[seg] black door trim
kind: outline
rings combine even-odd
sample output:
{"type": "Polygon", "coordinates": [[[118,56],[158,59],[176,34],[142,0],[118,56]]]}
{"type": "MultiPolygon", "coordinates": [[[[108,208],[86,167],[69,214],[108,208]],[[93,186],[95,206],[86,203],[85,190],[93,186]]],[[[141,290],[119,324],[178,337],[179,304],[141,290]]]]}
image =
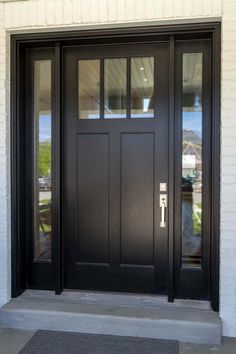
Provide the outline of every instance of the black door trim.
{"type": "MultiPolygon", "coordinates": [[[[61,77],[59,61],[60,57],[60,46],[77,44],[94,43],[98,45],[102,42],[108,44],[113,42],[126,43],[132,42],[145,43],[145,41],[167,41],[174,36],[175,40],[212,38],[212,50],[212,97],[213,119],[211,148],[212,152],[212,190],[211,241],[211,261],[212,265],[211,274],[211,292],[212,308],[217,312],[219,308],[219,214],[220,206],[219,202],[220,186],[220,22],[209,23],[178,25],[133,27],[129,28],[95,29],[70,32],[36,33],[11,35],[11,219],[12,261],[12,296],[15,297],[21,294],[26,288],[25,272],[26,268],[26,238],[25,234],[26,224],[26,200],[25,191],[27,187],[26,182],[26,167],[24,162],[27,158],[25,128],[25,123],[26,110],[25,105],[20,103],[25,102],[25,87],[26,51],[28,47],[51,47],[55,48],[56,61],[55,66],[55,76],[59,82],[61,77]]],[[[61,236],[61,225],[57,224],[57,241],[53,244],[55,279],[54,289],[58,294],[63,290],[62,280],[63,268],[61,236]]],[[[55,157],[60,151],[60,142],[62,129],[61,124],[62,120],[61,111],[61,93],[57,88],[55,100],[56,104],[55,113],[58,122],[55,127],[58,136],[54,138],[55,145],[53,149],[55,157]]],[[[58,184],[54,192],[57,205],[53,212],[54,218],[62,217],[61,202],[59,194],[62,186],[61,176],[55,174],[54,177],[58,184]]],[[[169,263],[172,267],[169,274],[169,287],[170,291],[169,300],[172,301],[174,297],[173,288],[173,249],[174,245],[170,238],[174,235],[170,233],[169,240],[171,246],[169,263]]],[[[61,171],[61,158],[56,157],[55,165],[57,173],[61,171]]],[[[170,113],[172,112],[170,103],[170,113]]]]}
{"type": "Polygon", "coordinates": [[[62,114],[62,74],[61,70],[62,66],[62,54],[61,43],[57,42],[55,45],[55,61],[54,68],[55,82],[54,97],[55,97],[53,110],[55,119],[52,120],[52,133],[53,135],[52,140],[56,142],[52,146],[52,159],[53,163],[52,174],[52,194],[54,198],[53,201],[54,207],[52,211],[53,238],[54,238],[52,245],[53,247],[52,252],[54,273],[55,285],[55,293],[60,294],[63,289],[63,274],[62,276],[63,268],[62,235],[63,215],[61,206],[62,204],[62,185],[63,173],[61,163],[61,159],[56,158],[62,155],[63,128],[62,114]]]}
{"type": "Polygon", "coordinates": [[[211,224],[211,238],[212,242],[211,247],[211,303],[212,307],[215,311],[219,311],[219,271],[220,253],[219,255],[220,247],[220,172],[220,149],[221,151],[220,142],[220,111],[221,107],[220,105],[221,99],[220,95],[221,67],[221,31],[220,26],[216,26],[212,36],[213,36],[212,41],[213,45],[212,52],[213,61],[212,59],[212,115],[213,119],[212,130],[212,156],[215,156],[212,159],[212,198],[211,203],[212,207],[211,224]]]}

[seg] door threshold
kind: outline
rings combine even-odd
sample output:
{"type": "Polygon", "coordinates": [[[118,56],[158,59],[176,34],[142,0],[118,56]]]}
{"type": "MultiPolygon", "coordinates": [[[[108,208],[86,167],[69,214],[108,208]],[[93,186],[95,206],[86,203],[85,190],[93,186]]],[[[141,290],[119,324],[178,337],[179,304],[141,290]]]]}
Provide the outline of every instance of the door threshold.
{"type": "Polygon", "coordinates": [[[209,301],[205,300],[175,299],[173,302],[168,302],[167,296],[163,295],[148,294],[138,293],[131,293],[111,292],[105,291],[83,290],[72,290],[66,289],[59,295],[55,295],[54,291],[37,290],[33,290],[27,289],[22,295],[22,297],[40,297],[50,299],[58,300],[63,301],[81,304],[89,304],[100,305],[125,307],[148,308],[171,308],[204,310],[209,311],[211,310],[211,306],[209,301]]]}

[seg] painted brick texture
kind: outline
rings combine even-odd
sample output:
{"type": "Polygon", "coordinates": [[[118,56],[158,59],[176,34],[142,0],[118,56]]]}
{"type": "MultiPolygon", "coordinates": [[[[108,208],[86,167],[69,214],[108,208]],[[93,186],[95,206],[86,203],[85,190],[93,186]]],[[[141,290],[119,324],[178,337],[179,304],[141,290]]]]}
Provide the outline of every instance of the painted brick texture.
{"type": "Polygon", "coordinates": [[[193,22],[218,19],[222,19],[222,86],[221,109],[221,222],[220,229],[221,233],[220,254],[220,312],[223,322],[223,335],[236,336],[236,198],[236,0],[207,0],[203,1],[187,0],[37,0],[0,2],[0,223],[1,227],[0,234],[0,306],[10,300],[10,281],[11,277],[10,266],[10,147],[10,50],[9,39],[10,33],[15,32],[50,30],[78,28],[82,26],[104,26],[124,24],[156,22],[163,23],[170,21],[187,22],[193,22]]]}
{"type": "Polygon", "coordinates": [[[27,27],[36,27],[72,25],[95,24],[101,24],[122,22],[124,23],[136,21],[161,20],[177,18],[184,18],[213,17],[221,15],[221,0],[209,0],[205,1],[187,0],[116,0],[29,0],[27,1],[20,1],[4,3],[4,27],[8,29],[27,27]]]}
{"type": "Polygon", "coordinates": [[[220,266],[220,313],[223,320],[223,331],[225,335],[232,336],[236,336],[236,206],[235,202],[236,198],[236,107],[236,1],[223,0],[222,25],[222,53],[221,110],[221,219],[220,266]]]}

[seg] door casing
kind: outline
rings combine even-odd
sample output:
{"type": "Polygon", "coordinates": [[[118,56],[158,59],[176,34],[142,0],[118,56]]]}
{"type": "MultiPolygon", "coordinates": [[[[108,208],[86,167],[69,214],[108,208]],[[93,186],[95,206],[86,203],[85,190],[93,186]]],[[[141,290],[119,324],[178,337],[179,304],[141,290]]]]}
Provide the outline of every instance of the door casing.
{"type": "MultiPolygon", "coordinates": [[[[212,175],[211,194],[211,262],[211,302],[213,310],[218,311],[219,305],[219,204],[220,182],[220,40],[220,23],[195,24],[139,27],[95,30],[85,30],[73,32],[29,34],[11,35],[11,173],[11,220],[12,254],[12,297],[18,296],[26,289],[26,258],[27,240],[25,231],[27,227],[26,188],[26,159],[27,155],[26,142],[26,123],[27,107],[21,102],[26,102],[26,66],[27,48],[34,47],[54,47],[55,59],[54,71],[55,79],[54,102],[53,110],[54,118],[54,134],[53,157],[54,162],[53,183],[54,204],[53,209],[53,262],[52,266],[54,277],[54,288],[58,295],[63,289],[63,261],[62,252],[63,248],[61,230],[63,216],[61,195],[63,175],[62,170],[62,153],[61,146],[63,142],[62,128],[62,78],[61,65],[62,57],[61,52],[63,46],[83,43],[92,44],[111,43],[115,41],[121,43],[144,43],[147,38],[151,41],[168,41],[170,54],[169,97],[169,152],[174,151],[174,145],[173,141],[174,133],[174,47],[176,41],[183,40],[211,38],[212,42],[212,115],[212,127],[211,150],[211,171],[212,175]]],[[[170,208],[169,223],[169,253],[168,298],[170,302],[175,298],[174,289],[174,189],[170,186],[169,193],[169,204],[170,208]]],[[[174,180],[174,154],[170,153],[169,168],[169,173],[174,180]]]]}

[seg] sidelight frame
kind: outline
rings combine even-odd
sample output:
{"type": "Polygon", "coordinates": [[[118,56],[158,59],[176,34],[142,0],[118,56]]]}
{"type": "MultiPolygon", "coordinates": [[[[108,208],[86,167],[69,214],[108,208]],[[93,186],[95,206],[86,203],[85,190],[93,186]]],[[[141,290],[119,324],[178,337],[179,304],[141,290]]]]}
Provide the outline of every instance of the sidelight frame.
{"type": "Polygon", "coordinates": [[[175,270],[175,296],[182,298],[201,299],[210,298],[210,288],[208,284],[208,279],[210,279],[210,238],[203,236],[210,234],[210,223],[208,215],[210,215],[210,206],[211,190],[210,186],[211,174],[211,168],[208,159],[211,149],[211,122],[212,118],[211,109],[211,101],[207,94],[211,92],[211,70],[207,70],[211,68],[211,52],[208,39],[203,40],[197,40],[192,42],[178,41],[176,45],[175,78],[175,137],[176,135],[175,148],[176,155],[175,164],[175,203],[181,208],[176,210],[175,225],[175,233],[176,237],[175,248],[175,259],[176,263],[175,270]],[[190,53],[203,53],[202,66],[202,134],[202,164],[203,178],[202,176],[203,187],[201,192],[202,196],[202,214],[201,251],[201,262],[200,267],[183,267],[181,250],[182,248],[182,204],[181,187],[180,189],[182,174],[182,128],[183,120],[182,116],[183,96],[182,76],[183,72],[183,55],[190,53]]]}
{"type": "MultiPolygon", "coordinates": [[[[35,171],[35,166],[32,166],[36,163],[35,144],[35,123],[33,118],[34,114],[34,85],[35,81],[34,72],[34,63],[37,61],[42,61],[49,60],[51,63],[51,129],[51,147],[53,147],[54,135],[54,109],[52,92],[54,92],[54,82],[55,74],[53,70],[54,64],[54,53],[52,49],[41,50],[41,48],[36,48],[31,51],[31,53],[27,53],[26,84],[26,99],[27,103],[26,122],[26,140],[25,138],[27,155],[26,162],[26,184],[28,192],[26,195],[26,217],[28,221],[25,228],[26,232],[27,252],[27,267],[26,286],[33,288],[37,288],[40,286],[44,289],[48,289],[53,280],[52,262],[54,246],[53,245],[53,236],[51,242],[51,250],[52,252],[51,259],[45,260],[35,258],[35,240],[33,236],[36,231],[35,226],[35,171]]],[[[54,170],[54,159],[52,155],[52,171],[54,170]]],[[[54,192],[52,186],[52,195],[54,192]]],[[[51,206],[51,215],[53,212],[51,206]]],[[[53,155],[52,149],[50,154],[53,155]]],[[[53,205],[54,200],[51,201],[53,205]]]]}
{"type": "Polygon", "coordinates": [[[106,43],[144,43],[148,40],[153,43],[157,41],[168,41],[170,54],[169,89],[169,178],[171,182],[169,189],[169,257],[168,300],[173,301],[175,297],[174,268],[175,264],[174,251],[174,186],[174,151],[175,147],[174,138],[175,99],[174,94],[174,60],[175,40],[212,38],[212,118],[211,155],[215,157],[211,159],[212,184],[211,189],[211,256],[211,280],[210,289],[211,305],[213,310],[219,311],[219,222],[220,200],[220,55],[221,45],[220,36],[221,30],[219,22],[175,25],[148,26],[98,29],[99,28],[76,31],[16,34],[11,34],[11,175],[11,227],[12,297],[17,297],[26,289],[27,253],[27,241],[25,233],[26,226],[26,200],[25,191],[27,187],[26,159],[27,155],[26,140],[26,125],[27,107],[21,103],[26,101],[26,60],[28,48],[37,47],[47,47],[54,48],[55,57],[54,70],[55,79],[54,102],[54,132],[53,157],[54,169],[52,179],[54,198],[54,204],[52,208],[53,217],[53,277],[54,281],[53,288],[58,295],[63,291],[63,262],[62,225],[63,221],[62,200],[63,176],[62,169],[63,119],[62,115],[63,107],[62,97],[63,75],[61,71],[62,63],[62,47],[69,45],[76,45],[81,44],[86,45],[106,43]]]}

